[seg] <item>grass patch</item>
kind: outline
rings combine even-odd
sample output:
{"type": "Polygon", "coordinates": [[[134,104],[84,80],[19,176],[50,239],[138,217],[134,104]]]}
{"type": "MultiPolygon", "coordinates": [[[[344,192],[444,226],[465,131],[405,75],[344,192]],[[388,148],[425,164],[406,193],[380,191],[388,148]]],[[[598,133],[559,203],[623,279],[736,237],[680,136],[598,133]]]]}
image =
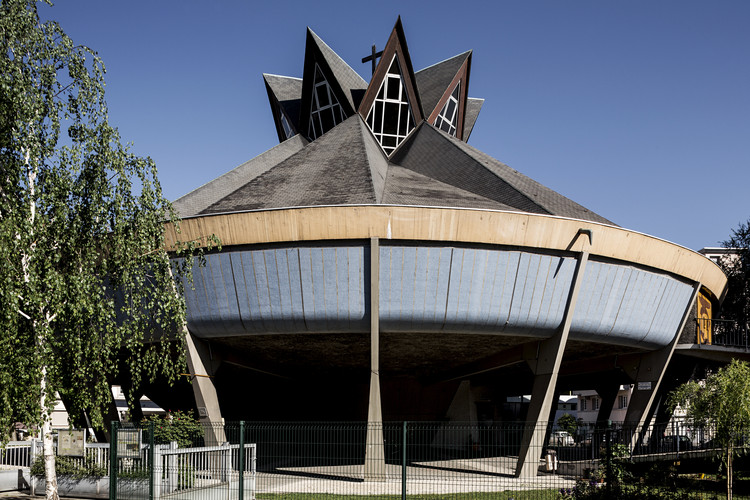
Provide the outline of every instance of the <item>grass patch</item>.
{"type": "MultiPolygon", "coordinates": [[[[466,493],[406,495],[408,500],[554,500],[560,499],[557,489],[547,489],[545,490],[534,490],[466,493]]],[[[401,495],[342,495],[336,494],[302,493],[270,494],[259,493],[255,496],[259,500],[311,500],[315,499],[332,500],[396,500],[401,499],[401,495]]]]}

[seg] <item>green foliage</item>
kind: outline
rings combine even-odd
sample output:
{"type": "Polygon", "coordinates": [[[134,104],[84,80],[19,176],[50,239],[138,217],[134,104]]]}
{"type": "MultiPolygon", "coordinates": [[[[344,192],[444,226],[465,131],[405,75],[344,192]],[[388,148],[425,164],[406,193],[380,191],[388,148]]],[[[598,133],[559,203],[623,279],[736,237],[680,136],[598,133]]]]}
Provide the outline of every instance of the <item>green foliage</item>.
{"type": "MultiPolygon", "coordinates": [[[[97,465],[94,460],[87,458],[82,461],[63,456],[57,456],[55,462],[55,471],[58,476],[69,476],[77,479],[88,478],[95,478],[107,476],[109,474],[105,466],[97,465]]],[[[39,455],[31,466],[31,475],[41,477],[45,475],[44,464],[44,457],[39,455]]]]}
{"type": "MultiPolygon", "coordinates": [[[[181,266],[173,266],[164,246],[164,222],[178,222],[170,203],[163,197],[153,160],[134,156],[121,142],[118,131],[110,124],[105,99],[104,64],[93,50],[72,41],[56,22],[40,22],[35,0],[1,0],[0,19],[0,428],[7,429],[16,421],[38,425],[54,403],[55,391],[63,395],[73,417],[86,411],[92,424],[99,429],[103,422],[102,410],[111,401],[110,384],[118,374],[132,379],[134,387],[160,376],[173,382],[184,363],[181,330],[185,312],[181,291],[194,259],[188,250],[181,266]]],[[[177,248],[196,249],[195,241],[177,248]]]]}
{"type": "Polygon", "coordinates": [[[679,387],[670,394],[669,401],[673,409],[679,405],[685,411],[688,418],[697,425],[714,428],[714,439],[719,446],[725,448],[737,448],[750,428],[750,364],[734,359],[730,364],[707,376],[706,380],[699,382],[691,381],[679,387]]]}
{"type": "Polygon", "coordinates": [[[609,461],[609,477],[605,474],[605,480],[615,485],[620,485],[633,477],[629,469],[631,463],[629,450],[626,445],[618,443],[611,443],[604,453],[602,457],[603,462],[602,466],[609,461]]]}
{"type": "Polygon", "coordinates": [[[602,500],[617,499],[626,500],[630,499],[637,500],[704,500],[710,498],[717,498],[714,496],[708,496],[701,492],[637,485],[627,485],[614,492],[603,485],[588,481],[579,480],[574,488],[564,488],[559,491],[558,499],[567,500],[602,500]]]}
{"type": "Polygon", "coordinates": [[[721,244],[726,248],[733,249],[737,257],[726,257],[720,260],[719,264],[728,278],[726,297],[722,305],[721,312],[721,318],[735,320],[740,328],[746,328],[750,323],[750,220],[739,224],[738,228],[733,230],[730,238],[721,244]]]}
{"type": "Polygon", "coordinates": [[[733,467],[733,459],[744,450],[744,441],[750,428],[750,364],[734,359],[730,364],[707,376],[705,380],[700,382],[691,381],[679,387],[669,395],[669,403],[673,411],[678,405],[685,411],[688,418],[697,426],[703,426],[715,429],[713,438],[720,459],[727,472],[727,484],[728,498],[731,498],[733,467]]]}
{"type": "Polygon", "coordinates": [[[575,436],[577,432],[578,427],[578,423],[575,417],[569,413],[565,413],[559,417],[557,421],[557,425],[560,429],[568,432],[571,436],[575,436]]]}
{"type": "Polygon", "coordinates": [[[146,422],[153,422],[154,436],[154,444],[168,444],[172,442],[177,442],[180,448],[200,445],[203,435],[203,430],[199,422],[190,413],[179,411],[174,412],[168,412],[166,416],[151,415],[146,422]]]}

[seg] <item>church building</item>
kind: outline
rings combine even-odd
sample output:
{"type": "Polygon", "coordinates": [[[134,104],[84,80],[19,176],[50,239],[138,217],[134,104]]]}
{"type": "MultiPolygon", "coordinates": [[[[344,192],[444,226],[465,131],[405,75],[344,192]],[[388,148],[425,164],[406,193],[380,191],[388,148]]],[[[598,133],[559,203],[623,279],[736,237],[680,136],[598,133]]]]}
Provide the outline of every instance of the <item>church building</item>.
{"type": "MultiPolygon", "coordinates": [[[[176,200],[174,205],[183,219],[180,234],[167,227],[167,243],[215,234],[222,240],[222,251],[207,254],[205,267],[195,269],[194,285],[186,285],[189,366],[197,404],[202,420],[349,421],[433,421],[504,422],[517,416],[507,413],[507,398],[532,394],[524,416],[527,422],[548,421],[561,394],[584,387],[598,391],[602,407],[613,407],[622,384],[635,387],[626,409],[628,422],[646,421],[674,347],[699,293],[716,304],[723,295],[727,279],[715,264],[698,253],[660,239],[621,227],[473,147],[468,142],[484,100],[469,96],[473,52],[465,52],[415,71],[400,18],[382,49],[367,57],[368,82],[311,30],[307,31],[302,78],[263,74],[279,144],[176,200]]],[[[545,432],[529,426],[520,445],[517,476],[534,475],[545,432]]],[[[367,436],[368,444],[382,442],[377,432],[367,436]]]]}

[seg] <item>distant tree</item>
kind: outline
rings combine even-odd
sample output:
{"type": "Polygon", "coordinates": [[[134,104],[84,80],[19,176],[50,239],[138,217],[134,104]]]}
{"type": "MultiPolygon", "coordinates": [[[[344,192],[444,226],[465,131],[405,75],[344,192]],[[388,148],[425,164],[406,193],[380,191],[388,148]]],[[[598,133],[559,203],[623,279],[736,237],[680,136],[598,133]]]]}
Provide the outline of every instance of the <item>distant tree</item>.
{"type": "MultiPolygon", "coordinates": [[[[172,442],[177,442],[179,447],[188,447],[192,445],[196,445],[196,441],[203,437],[203,429],[200,423],[191,413],[181,411],[169,412],[165,415],[151,415],[142,423],[147,424],[152,421],[154,425],[154,444],[168,444],[172,442]]],[[[144,429],[148,426],[144,425],[144,429]]]]}
{"type": "Polygon", "coordinates": [[[571,436],[575,436],[578,428],[578,423],[575,417],[569,413],[565,413],[559,417],[557,421],[557,425],[560,429],[568,432],[571,436]]]}
{"type": "Polygon", "coordinates": [[[733,320],[742,328],[746,328],[750,322],[750,220],[743,223],[733,230],[730,238],[722,243],[723,247],[735,250],[732,254],[719,260],[719,265],[727,276],[728,280],[728,287],[726,297],[722,305],[721,312],[722,318],[733,320]]]}
{"type": "Polygon", "coordinates": [[[178,222],[169,202],[164,199],[152,160],[135,156],[121,144],[119,134],[109,122],[104,94],[104,65],[93,51],[72,41],[55,22],[40,22],[35,0],[2,0],[0,7],[0,428],[4,437],[15,420],[38,426],[43,436],[47,498],[57,498],[50,416],[56,393],[63,393],[72,414],[86,411],[94,427],[102,427],[102,410],[111,400],[110,381],[125,366],[135,385],[160,375],[173,382],[183,364],[183,337],[174,334],[184,322],[185,307],[176,273],[189,272],[192,245],[186,245],[185,267],[173,268],[163,242],[164,222],[178,222]]]}
{"type": "Polygon", "coordinates": [[[750,365],[744,362],[733,360],[730,364],[707,376],[705,380],[700,382],[692,381],[682,385],[670,394],[669,403],[673,410],[679,405],[686,413],[688,419],[697,426],[703,426],[714,431],[714,441],[727,476],[727,498],[732,499],[733,461],[743,446],[745,437],[750,429],[750,365]]]}

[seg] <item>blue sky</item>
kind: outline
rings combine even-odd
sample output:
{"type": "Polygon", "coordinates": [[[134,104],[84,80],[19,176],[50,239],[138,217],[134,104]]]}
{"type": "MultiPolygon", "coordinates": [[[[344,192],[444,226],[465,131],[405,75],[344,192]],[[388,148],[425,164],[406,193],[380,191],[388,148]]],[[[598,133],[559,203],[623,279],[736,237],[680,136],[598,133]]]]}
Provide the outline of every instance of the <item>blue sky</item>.
{"type": "Polygon", "coordinates": [[[310,27],[368,81],[371,66],[359,63],[373,44],[382,47],[400,13],[415,71],[469,49],[474,50],[469,95],[486,99],[469,143],[525,174],[624,227],[663,238],[693,249],[720,244],[740,222],[750,217],[750,1],[633,0],[625,1],[506,0],[489,2],[335,1],[278,2],[165,0],[61,0],[53,7],[41,7],[42,16],[57,20],[74,41],[90,46],[101,55],[107,68],[107,93],[111,120],[136,153],[155,159],[167,198],[176,199],[278,143],[262,78],[262,72],[301,77],[306,26],[310,27]]]}

